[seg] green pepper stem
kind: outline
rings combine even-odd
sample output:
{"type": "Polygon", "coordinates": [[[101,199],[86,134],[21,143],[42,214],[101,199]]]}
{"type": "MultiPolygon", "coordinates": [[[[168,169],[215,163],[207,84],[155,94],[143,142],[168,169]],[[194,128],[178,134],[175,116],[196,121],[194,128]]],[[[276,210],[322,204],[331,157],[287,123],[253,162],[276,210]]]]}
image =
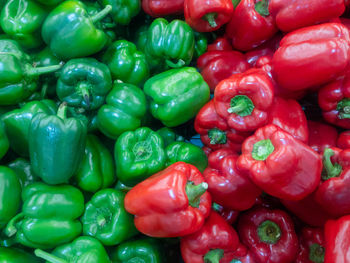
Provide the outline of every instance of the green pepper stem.
{"type": "Polygon", "coordinates": [[[26,70],[26,75],[31,76],[37,76],[43,74],[51,73],[56,71],[62,68],[63,64],[63,63],[58,65],[54,65],[43,67],[31,67],[26,70]]]}
{"type": "Polygon", "coordinates": [[[89,85],[87,83],[83,82],[79,84],[78,89],[81,93],[85,102],[85,103],[88,109],[90,106],[90,100],[89,85]]]}
{"type": "Polygon", "coordinates": [[[67,263],[69,262],[56,256],[46,252],[40,249],[35,249],[34,254],[38,257],[43,259],[51,263],[67,263]]]}
{"type": "Polygon", "coordinates": [[[112,6],[110,5],[106,5],[104,9],[103,9],[99,12],[96,14],[92,16],[91,17],[92,22],[95,23],[101,20],[112,11],[112,6]]]}
{"type": "Polygon", "coordinates": [[[338,115],[339,119],[349,119],[350,117],[350,100],[349,98],[345,98],[338,102],[336,110],[338,111],[338,115]]]}
{"type": "Polygon", "coordinates": [[[320,245],[316,243],[315,243],[310,246],[309,255],[309,260],[315,263],[323,263],[324,261],[325,252],[325,248],[320,245]]]}
{"type": "Polygon", "coordinates": [[[186,184],[186,186],[185,190],[189,201],[189,204],[190,206],[198,208],[200,203],[200,197],[205,193],[208,188],[208,184],[204,182],[201,183],[197,185],[194,185],[194,183],[190,181],[186,184]]]}
{"type": "Polygon", "coordinates": [[[172,62],[172,61],[167,59],[166,62],[167,65],[172,68],[180,68],[184,66],[185,65],[185,61],[181,59],[179,59],[177,63],[172,62]]]}
{"type": "Polygon", "coordinates": [[[211,250],[205,254],[203,260],[204,258],[204,263],[219,263],[222,258],[223,258],[224,254],[224,250],[222,249],[215,249],[211,250]]]}
{"type": "Polygon", "coordinates": [[[214,145],[217,144],[225,144],[227,141],[226,133],[219,129],[215,128],[208,131],[208,136],[210,140],[210,144],[214,145]]]}
{"type": "Polygon", "coordinates": [[[212,209],[217,212],[220,212],[222,207],[218,204],[214,202],[212,204],[212,209]]]}
{"type": "Polygon", "coordinates": [[[97,224],[101,227],[103,227],[106,223],[107,222],[105,217],[101,214],[97,216],[97,224]]]}
{"type": "Polygon", "coordinates": [[[15,224],[25,216],[23,213],[19,213],[9,221],[4,231],[4,232],[6,235],[6,236],[10,237],[14,236],[17,232],[17,228],[16,228],[15,224]]]}
{"type": "Polygon", "coordinates": [[[260,1],[255,4],[255,8],[256,12],[260,14],[260,15],[266,17],[264,16],[269,16],[269,4],[268,0],[262,0],[260,1]]]}
{"type": "Polygon", "coordinates": [[[251,115],[255,107],[252,101],[248,96],[244,95],[237,95],[233,97],[230,102],[230,108],[228,108],[227,112],[230,113],[234,113],[238,115],[243,117],[246,116],[251,115]]]}
{"type": "Polygon", "coordinates": [[[214,28],[218,26],[215,19],[216,19],[217,15],[217,13],[207,13],[207,14],[203,16],[203,19],[207,21],[208,21],[208,22],[210,26],[210,27],[214,28]]]}
{"type": "Polygon", "coordinates": [[[323,176],[322,177],[323,180],[327,180],[331,178],[338,177],[342,171],[342,166],[338,163],[333,164],[331,160],[331,157],[335,154],[333,150],[329,148],[327,148],[324,150],[323,159],[323,166],[327,175],[323,176]]]}
{"type": "Polygon", "coordinates": [[[271,141],[272,140],[267,139],[266,140],[262,140],[257,142],[253,145],[253,149],[251,154],[253,159],[260,161],[263,161],[267,159],[274,150],[274,146],[271,141]]]}
{"type": "Polygon", "coordinates": [[[257,231],[260,241],[268,244],[276,244],[281,237],[281,230],[279,226],[275,223],[269,220],[267,220],[263,222],[258,226],[258,231],[257,231]]]}
{"type": "Polygon", "coordinates": [[[62,119],[66,119],[67,111],[67,102],[62,102],[59,107],[57,112],[57,116],[61,118],[62,119]]]}
{"type": "Polygon", "coordinates": [[[235,9],[241,1],[242,0],[232,0],[232,2],[235,9]]]}

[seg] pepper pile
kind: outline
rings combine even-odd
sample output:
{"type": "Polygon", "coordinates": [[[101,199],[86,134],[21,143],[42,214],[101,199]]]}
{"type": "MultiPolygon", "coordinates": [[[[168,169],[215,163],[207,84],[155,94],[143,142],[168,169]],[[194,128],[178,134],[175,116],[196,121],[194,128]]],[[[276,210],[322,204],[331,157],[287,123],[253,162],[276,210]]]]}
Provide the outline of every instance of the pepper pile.
{"type": "Polygon", "coordinates": [[[349,0],[149,0],[0,0],[0,262],[103,263],[173,263],[350,263],[350,19],[349,0]]]}

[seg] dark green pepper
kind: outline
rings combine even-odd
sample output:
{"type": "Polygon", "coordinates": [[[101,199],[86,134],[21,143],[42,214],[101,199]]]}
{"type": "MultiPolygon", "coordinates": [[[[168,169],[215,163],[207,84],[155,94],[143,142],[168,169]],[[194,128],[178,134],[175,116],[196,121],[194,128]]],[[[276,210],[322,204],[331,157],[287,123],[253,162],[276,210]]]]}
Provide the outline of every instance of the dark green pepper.
{"type": "Polygon", "coordinates": [[[6,154],[9,148],[9,141],[5,130],[3,121],[0,121],[0,159],[6,154]]]}
{"type": "Polygon", "coordinates": [[[87,110],[93,110],[99,108],[104,102],[107,94],[112,87],[112,78],[108,67],[102,63],[93,58],[79,58],[70,60],[65,64],[60,73],[60,76],[57,82],[56,90],[58,98],[62,101],[66,101],[69,106],[77,107],[81,107],[87,110]]]}
{"type": "Polygon", "coordinates": [[[136,31],[135,35],[134,36],[133,42],[134,42],[138,50],[139,50],[144,53],[147,41],[148,31],[149,26],[147,25],[141,25],[136,31]]]}
{"type": "Polygon", "coordinates": [[[86,123],[80,119],[72,118],[66,118],[66,114],[67,106],[63,102],[58,110],[57,115],[51,115],[44,113],[39,113],[34,116],[29,127],[29,149],[32,171],[46,183],[51,184],[56,184],[67,183],[77,170],[83,157],[86,141],[87,129],[86,123]]]}
{"type": "Polygon", "coordinates": [[[111,15],[114,21],[118,24],[124,25],[128,25],[133,17],[134,17],[140,12],[141,8],[141,1],[139,0],[99,0],[100,3],[104,6],[111,5],[112,7],[111,15]]]}
{"type": "Polygon", "coordinates": [[[194,53],[194,58],[198,58],[199,57],[207,51],[208,45],[208,41],[207,36],[203,33],[194,31],[195,42],[194,53]]]}
{"type": "Polygon", "coordinates": [[[17,175],[22,187],[23,188],[28,185],[33,183],[39,181],[38,177],[33,174],[30,164],[31,163],[27,160],[22,158],[18,158],[8,164],[8,167],[12,169],[17,175]]]}
{"type": "Polygon", "coordinates": [[[93,195],[90,201],[86,204],[84,213],[81,219],[83,226],[83,234],[85,235],[94,237],[99,240],[105,245],[109,246],[118,244],[137,234],[138,232],[135,227],[133,221],[133,216],[126,211],[124,207],[124,202],[125,194],[122,192],[115,189],[103,189],[93,195]]]}
{"type": "Polygon", "coordinates": [[[98,126],[101,132],[110,138],[115,139],[121,134],[126,131],[135,130],[141,126],[141,121],[145,114],[147,109],[146,97],[143,91],[139,88],[131,84],[121,83],[115,82],[113,88],[108,95],[106,99],[106,104],[101,107],[98,112],[97,117],[98,126]]]}
{"type": "Polygon", "coordinates": [[[186,139],[184,137],[178,134],[172,129],[167,127],[163,127],[163,128],[157,130],[157,133],[163,138],[164,142],[164,146],[166,147],[172,143],[175,142],[182,142],[186,139]]]}
{"type": "Polygon", "coordinates": [[[55,6],[62,2],[63,1],[65,0],[35,0],[38,2],[42,4],[50,7],[55,6]]]}
{"type": "Polygon", "coordinates": [[[40,260],[33,255],[30,254],[22,250],[15,248],[0,247],[0,262],[3,263],[37,263],[41,262],[40,260]]]}

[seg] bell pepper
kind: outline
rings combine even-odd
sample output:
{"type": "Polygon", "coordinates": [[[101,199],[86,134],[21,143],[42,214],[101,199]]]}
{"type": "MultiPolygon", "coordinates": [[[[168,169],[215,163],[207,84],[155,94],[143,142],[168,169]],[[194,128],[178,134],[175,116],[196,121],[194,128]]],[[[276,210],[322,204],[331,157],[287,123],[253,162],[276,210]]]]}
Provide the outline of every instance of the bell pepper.
{"type": "MultiPolygon", "coordinates": [[[[338,148],[345,149],[349,149],[350,147],[350,131],[345,131],[341,133],[340,133],[337,139],[337,141],[336,145],[338,148]]],[[[333,144],[332,146],[334,146],[333,144]]]]}
{"type": "Polygon", "coordinates": [[[321,0],[312,1],[308,0],[307,1],[303,0],[285,1],[287,0],[270,0],[269,5],[269,11],[275,19],[278,28],[283,31],[286,32],[292,31],[301,28],[313,25],[341,16],[345,10],[344,0],[337,0],[333,1],[321,0]]]}
{"type": "Polygon", "coordinates": [[[41,183],[34,183],[24,188],[22,192],[22,201],[23,199],[22,211],[10,220],[4,231],[5,234],[16,242],[28,247],[46,249],[54,248],[60,245],[71,241],[78,236],[79,236],[82,230],[82,225],[78,219],[82,214],[84,210],[84,198],[81,192],[75,187],[68,185],[52,186],[41,183]]]}
{"type": "Polygon", "coordinates": [[[119,40],[112,43],[103,55],[102,60],[109,68],[111,72],[113,80],[114,79],[120,80],[124,82],[136,85],[142,85],[149,76],[149,68],[144,54],[136,49],[136,45],[131,42],[124,40],[119,40]]]}
{"type": "Polygon", "coordinates": [[[208,45],[208,41],[207,36],[203,33],[198,32],[194,31],[194,35],[195,41],[194,51],[193,58],[197,58],[199,57],[207,51],[208,45]]]}
{"type": "Polygon", "coordinates": [[[106,7],[108,5],[112,6],[112,10],[110,14],[110,15],[114,21],[118,24],[123,25],[128,25],[131,21],[133,17],[134,17],[140,12],[141,8],[141,1],[139,0],[99,0],[99,1],[102,5],[106,7]]]}
{"type": "Polygon", "coordinates": [[[273,56],[272,64],[273,68],[273,74],[278,84],[283,88],[294,91],[303,90],[327,83],[344,72],[349,60],[349,32],[347,28],[341,24],[335,23],[326,23],[324,24],[301,28],[286,35],[280,42],[280,46],[273,56]]]}
{"type": "Polygon", "coordinates": [[[184,12],[186,23],[190,25],[194,30],[201,32],[211,32],[217,30],[225,24],[229,22],[233,14],[234,8],[231,0],[209,0],[211,1],[203,0],[184,0],[184,12]]]}
{"type": "Polygon", "coordinates": [[[255,263],[258,261],[255,261],[252,253],[242,244],[240,244],[236,251],[232,254],[233,259],[229,262],[232,263],[255,263]]]}
{"type": "Polygon", "coordinates": [[[181,14],[184,12],[184,0],[142,0],[142,7],[144,12],[153,17],[164,17],[162,16],[181,14]]]}
{"type": "Polygon", "coordinates": [[[14,160],[7,164],[8,167],[16,173],[22,187],[23,188],[28,185],[33,183],[39,181],[39,178],[33,174],[29,161],[23,158],[18,158],[14,160]]]}
{"type": "Polygon", "coordinates": [[[145,21],[144,23],[147,23],[147,24],[143,24],[139,26],[133,36],[133,41],[132,41],[136,46],[138,50],[144,53],[147,40],[149,24],[145,21]]]}
{"type": "Polygon", "coordinates": [[[186,139],[182,136],[178,134],[172,129],[167,127],[162,127],[164,128],[161,128],[156,131],[163,139],[164,143],[164,147],[166,147],[174,142],[184,142],[185,140],[186,139]]]}
{"type": "Polygon", "coordinates": [[[224,37],[218,37],[212,44],[208,45],[207,51],[228,51],[232,50],[232,46],[228,38],[224,37]]]}
{"type": "Polygon", "coordinates": [[[103,105],[107,94],[112,87],[112,78],[108,67],[104,64],[99,62],[93,58],[79,58],[70,60],[65,64],[60,73],[56,88],[57,95],[60,100],[67,102],[67,105],[74,107],[81,107],[87,110],[93,110],[98,108],[103,105]]]}
{"type": "Polygon", "coordinates": [[[323,153],[323,152],[326,148],[335,147],[336,145],[338,134],[337,130],[333,127],[324,123],[310,120],[307,121],[307,122],[309,133],[308,145],[317,152],[321,154],[323,153]]]}
{"type": "Polygon", "coordinates": [[[320,156],[308,146],[295,138],[291,135],[278,127],[270,124],[257,130],[254,135],[245,140],[242,146],[242,153],[237,162],[238,168],[247,173],[252,181],[266,193],[279,198],[289,200],[301,200],[313,192],[319,184],[322,170],[322,160],[320,156]]]}
{"type": "Polygon", "coordinates": [[[198,231],[203,225],[205,220],[209,215],[211,208],[211,198],[209,194],[206,190],[208,186],[197,168],[189,164],[178,162],[171,165],[162,171],[157,173],[138,184],[129,191],[125,197],[125,209],[130,213],[135,215],[134,222],[137,229],[144,234],[153,237],[181,237],[198,231]]]}
{"type": "Polygon", "coordinates": [[[56,6],[64,0],[35,0],[35,1],[40,3],[41,4],[45,5],[49,7],[56,6]]]}
{"type": "Polygon", "coordinates": [[[115,180],[114,162],[111,154],[108,150],[95,135],[89,134],[87,137],[84,156],[80,164],[78,169],[74,175],[73,179],[77,186],[81,189],[88,192],[95,192],[101,189],[107,188],[113,184],[115,180]]]}
{"type": "Polygon", "coordinates": [[[273,103],[274,98],[273,85],[269,77],[262,70],[256,69],[252,69],[243,73],[234,75],[230,78],[219,83],[214,92],[214,106],[219,116],[226,120],[229,127],[241,131],[252,131],[266,124],[268,120],[268,112],[273,103]]]}
{"type": "Polygon", "coordinates": [[[201,108],[209,99],[210,95],[210,91],[208,86],[196,69],[191,67],[185,67],[185,68],[169,70],[154,76],[146,81],[144,88],[145,94],[150,97],[150,109],[153,116],[161,121],[165,126],[170,127],[177,126],[186,122],[193,118],[201,108]]]}
{"type": "Polygon", "coordinates": [[[186,236],[181,239],[181,254],[185,263],[199,263],[210,262],[214,263],[223,262],[229,262],[231,254],[236,250],[239,244],[238,236],[236,232],[220,215],[213,211],[212,211],[204,225],[200,230],[193,234],[186,236]]]}
{"type": "Polygon", "coordinates": [[[0,159],[5,156],[9,148],[9,141],[7,136],[6,133],[3,121],[0,120],[0,159]]]}
{"type": "Polygon", "coordinates": [[[42,27],[42,37],[44,41],[50,48],[57,57],[67,60],[73,58],[83,57],[95,54],[101,50],[105,45],[107,43],[108,37],[102,30],[96,28],[95,24],[111,12],[112,8],[110,5],[106,6],[103,10],[93,16],[89,16],[85,6],[82,2],[74,0],[69,0],[61,3],[51,11],[45,20],[42,27]]]}
{"type": "Polygon", "coordinates": [[[85,206],[85,210],[81,220],[83,227],[83,234],[87,236],[91,236],[99,240],[104,245],[109,246],[116,245],[134,236],[138,233],[133,223],[132,219],[133,217],[124,209],[124,202],[125,194],[115,189],[108,188],[99,191],[94,194],[89,202],[85,206]]]}
{"type": "Polygon", "coordinates": [[[223,148],[215,151],[210,154],[208,159],[209,161],[209,167],[202,173],[208,185],[208,190],[212,197],[213,201],[227,208],[240,211],[249,209],[255,204],[255,200],[262,192],[258,187],[253,184],[247,176],[239,171],[236,165],[238,157],[237,153],[228,148],[227,149],[223,148]]]}
{"type": "Polygon", "coordinates": [[[298,255],[295,263],[323,263],[324,259],[325,251],[324,232],[322,228],[318,228],[304,227],[301,231],[299,246],[300,246],[298,255]]]}
{"type": "Polygon", "coordinates": [[[57,107],[54,101],[48,100],[43,100],[41,101],[34,101],[26,103],[19,109],[15,109],[4,114],[0,117],[4,123],[5,130],[10,143],[10,148],[18,154],[24,157],[29,156],[29,148],[28,143],[29,139],[28,130],[33,116],[39,113],[53,114],[57,111],[57,107]]]}
{"type": "Polygon", "coordinates": [[[212,205],[212,209],[216,212],[223,218],[225,219],[225,221],[231,225],[233,225],[236,221],[240,213],[240,211],[229,209],[222,206],[218,204],[213,202],[212,205]]]}
{"type": "Polygon", "coordinates": [[[227,25],[225,34],[228,38],[232,39],[232,44],[234,48],[243,51],[247,51],[258,46],[276,34],[278,30],[276,26],[274,18],[270,15],[268,9],[269,1],[265,0],[258,1],[252,0],[241,0],[237,6],[230,21],[227,25]]]}
{"type": "Polygon", "coordinates": [[[213,99],[203,106],[196,116],[194,124],[194,127],[197,133],[200,134],[201,141],[205,145],[211,149],[216,150],[222,148],[229,148],[237,152],[241,152],[241,146],[243,142],[250,134],[249,132],[239,132],[234,129],[230,128],[225,120],[218,115],[215,109],[213,99]]]}
{"type": "Polygon", "coordinates": [[[206,81],[210,88],[211,92],[214,92],[215,88],[219,83],[221,81],[230,77],[235,74],[240,73],[247,71],[250,67],[246,61],[246,57],[241,52],[235,51],[229,50],[231,51],[208,51],[198,58],[197,62],[197,66],[199,69],[204,80],[206,81]]]}
{"type": "Polygon", "coordinates": [[[66,104],[62,103],[58,110],[57,115],[50,115],[46,113],[39,113],[35,115],[31,121],[28,133],[29,141],[29,149],[31,165],[34,173],[42,179],[45,183],[52,184],[58,184],[67,183],[77,170],[80,163],[84,155],[84,149],[86,141],[87,130],[86,123],[80,119],[72,118],[66,118],[66,104]]]}
{"type": "Polygon", "coordinates": [[[1,247],[0,248],[0,262],[23,263],[21,262],[32,263],[40,263],[41,261],[33,255],[30,254],[24,251],[17,248],[1,247]]]}
{"type": "Polygon", "coordinates": [[[248,248],[252,252],[253,256],[257,263],[266,263],[264,262],[273,263],[293,263],[296,258],[298,250],[298,239],[294,229],[293,221],[287,213],[281,210],[276,209],[274,210],[263,208],[257,208],[247,212],[240,217],[238,225],[238,229],[241,240],[248,248]]]}
{"type": "Polygon", "coordinates": [[[110,260],[106,251],[102,244],[97,240],[91,237],[83,236],[76,238],[73,242],[56,247],[51,254],[39,249],[34,250],[36,256],[41,258],[47,261],[47,262],[56,263],[80,262],[89,263],[93,263],[97,262],[102,263],[110,263],[110,260]]]}
{"type": "Polygon", "coordinates": [[[94,133],[98,131],[97,114],[97,110],[91,110],[87,111],[83,108],[71,107],[68,106],[67,112],[67,116],[79,119],[86,123],[88,133],[94,133]]]}

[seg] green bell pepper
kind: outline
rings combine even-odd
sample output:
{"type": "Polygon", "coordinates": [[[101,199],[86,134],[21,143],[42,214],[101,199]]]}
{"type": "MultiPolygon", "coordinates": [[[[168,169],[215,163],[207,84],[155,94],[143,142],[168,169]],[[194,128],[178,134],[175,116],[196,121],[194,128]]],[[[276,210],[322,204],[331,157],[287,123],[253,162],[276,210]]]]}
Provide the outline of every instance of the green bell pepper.
{"type": "Polygon", "coordinates": [[[103,55],[102,60],[109,68],[111,72],[113,79],[120,80],[124,82],[136,85],[142,85],[149,76],[149,69],[148,64],[145,57],[143,53],[137,50],[136,46],[131,42],[124,40],[119,40],[112,43],[103,55]]]}
{"type": "Polygon", "coordinates": [[[63,1],[65,0],[34,0],[41,4],[51,7],[56,6],[63,1]]]}
{"type": "Polygon", "coordinates": [[[111,15],[114,21],[118,24],[124,25],[128,25],[131,21],[131,19],[137,15],[140,12],[141,8],[141,1],[139,0],[99,0],[100,3],[104,6],[110,5],[112,6],[112,10],[111,15]]]}
{"type": "Polygon", "coordinates": [[[196,58],[200,57],[203,54],[207,51],[208,45],[208,41],[207,36],[203,33],[194,31],[195,42],[194,53],[193,57],[196,58]]]}
{"type": "Polygon", "coordinates": [[[72,117],[77,118],[82,120],[86,123],[87,127],[88,133],[93,133],[97,131],[98,131],[97,118],[97,111],[95,110],[90,110],[88,111],[83,108],[69,107],[68,106],[67,115],[68,117],[72,117]]]}
{"type": "Polygon", "coordinates": [[[50,115],[46,113],[39,113],[34,116],[29,127],[29,149],[31,165],[34,173],[42,179],[45,183],[52,184],[56,184],[67,183],[77,170],[84,155],[85,143],[86,145],[87,128],[86,123],[80,119],[74,118],[66,118],[66,113],[67,107],[65,103],[62,103],[58,110],[57,115],[50,115]]]}
{"type": "Polygon", "coordinates": [[[42,36],[44,41],[50,48],[57,57],[67,60],[73,58],[89,56],[98,52],[104,47],[108,40],[107,35],[101,30],[96,28],[95,24],[106,16],[112,9],[112,7],[108,5],[100,12],[90,17],[83,2],[73,0],[69,0],[63,2],[51,11],[44,22],[42,29],[42,36]]]}
{"type": "Polygon", "coordinates": [[[11,149],[21,156],[25,157],[29,156],[29,142],[28,130],[32,119],[34,115],[38,113],[55,114],[57,110],[57,107],[54,101],[50,100],[43,100],[41,101],[34,101],[26,103],[19,109],[15,109],[6,113],[1,116],[1,118],[4,123],[5,130],[9,140],[11,149]]]}
{"type": "Polygon", "coordinates": [[[161,136],[147,127],[142,127],[132,131],[125,132],[117,139],[115,146],[114,154],[117,171],[117,178],[123,183],[128,186],[133,186],[166,167],[165,166],[166,159],[164,149],[164,142],[161,136]]]}
{"type": "Polygon", "coordinates": [[[185,141],[185,138],[182,136],[178,134],[172,129],[167,127],[165,127],[158,129],[157,132],[163,139],[164,141],[164,146],[166,147],[172,143],[175,142],[181,142],[185,141]]]}
{"type": "Polygon", "coordinates": [[[0,262],[3,263],[37,263],[41,262],[39,259],[32,255],[22,250],[15,248],[0,247],[0,262]]]}
{"type": "Polygon", "coordinates": [[[0,120],[0,160],[6,154],[9,148],[9,141],[5,130],[3,121],[0,120]]]}
{"type": "Polygon", "coordinates": [[[136,32],[133,38],[133,42],[134,42],[138,50],[139,50],[144,53],[145,51],[145,47],[147,42],[148,32],[149,25],[141,25],[136,31],[136,32]]]}
{"type": "Polygon", "coordinates": [[[97,240],[91,237],[81,236],[76,239],[71,243],[59,246],[52,251],[52,255],[40,249],[35,249],[35,255],[46,260],[47,262],[54,263],[109,263],[111,262],[105,249],[101,243],[97,240]]]}
{"type": "Polygon", "coordinates": [[[6,165],[10,168],[16,173],[22,187],[23,188],[28,185],[33,183],[39,181],[38,177],[33,174],[30,164],[31,163],[27,160],[22,158],[18,158],[13,161],[7,164],[9,165],[6,165]]]}
{"type": "Polygon", "coordinates": [[[101,107],[98,111],[97,118],[98,126],[101,132],[110,138],[117,139],[119,135],[126,131],[135,130],[141,126],[141,121],[145,114],[147,109],[147,103],[145,94],[141,89],[131,84],[114,82],[113,88],[107,96],[106,100],[106,104],[101,107]]]}
{"type": "Polygon", "coordinates": [[[101,190],[94,194],[90,201],[86,204],[84,213],[81,219],[83,226],[83,234],[85,235],[94,237],[99,240],[105,245],[109,246],[116,245],[124,241],[137,234],[138,232],[133,222],[133,216],[126,211],[124,207],[124,202],[125,194],[118,190],[109,188],[101,190]]]}
{"type": "Polygon", "coordinates": [[[52,186],[37,182],[27,186],[23,189],[22,196],[23,203],[22,208],[22,212],[13,217],[7,225],[4,232],[7,236],[11,238],[16,242],[28,247],[46,249],[53,248],[71,241],[78,236],[79,236],[82,230],[82,225],[78,219],[82,214],[84,210],[84,198],[81,192],[76,188],[69,185],[52,186]]]}
{"type": "Polygon", "coordinates": [[[87,110],[93,110],[99,108],[104,103],[106,95],[112,87],[112,78],[108,67],[104,64],[99,62],[93,58],[79,58],[69,60],[64,66],[60,72],[60,76],[57,82],[56,90],[58,98],[62,101],[66,101],[69,106],[77,107],[81,107],[87,110]]]}
{"type": "Polygon", "coordinates": [[[166,127],[173,127],[185,123],[195,116],[199,110],[203,107],[210,97],[210,89],[199,72],[195,68],[189,67],[185,67],[185,68],[169,70],[154,76],[152,78],[148,79],[144,86],[144,93],[149,96],[151,100],[150,108],[153,116],[161,121],[166,127]]]}

